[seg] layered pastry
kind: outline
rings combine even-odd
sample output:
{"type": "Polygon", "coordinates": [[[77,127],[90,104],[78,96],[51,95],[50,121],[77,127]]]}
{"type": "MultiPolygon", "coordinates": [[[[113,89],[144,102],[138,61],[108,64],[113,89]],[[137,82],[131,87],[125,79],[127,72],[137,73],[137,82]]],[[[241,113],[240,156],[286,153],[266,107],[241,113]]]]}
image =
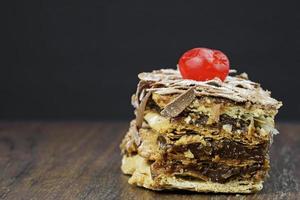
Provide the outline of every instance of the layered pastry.
{"type": "Polygon", "coordinates": [[[279,132],[274,128],[274,118],[282,103],[270,97],[270,92],[263,90],[258,83],[250,81],[245,73],[237,75],[233,72],[223,81],[217,78],[205,81],[199,81],[187,79],[183,79],[178,70],[170,69],[163,69],[137,75],[140,79],[136,92],[132,97],[132,104],[135,109],[136,118],[131,121],[130,127],[120,146],[123,154],[121,170],[131,176],[128,183],[155,190],[174,189],[181,189],[202,192],[249,193],[261,190],[263,186],[263,181],[267,176],[270,168],[269,151],[273,136],[279,132]]]}

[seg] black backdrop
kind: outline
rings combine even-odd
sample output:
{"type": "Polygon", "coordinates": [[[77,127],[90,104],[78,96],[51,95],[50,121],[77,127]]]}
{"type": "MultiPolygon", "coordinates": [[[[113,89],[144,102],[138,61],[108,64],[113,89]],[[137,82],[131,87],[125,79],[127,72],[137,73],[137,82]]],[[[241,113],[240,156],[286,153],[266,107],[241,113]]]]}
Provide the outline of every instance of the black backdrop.
{"type": "Polygon", "coordinates": [[[273,96],[283,101],[285,105],[280,111],[279,120],[300,120],[299,85],[300,87],[299,68],[300,58],[299,53],[300,21],[299,6],[296,1],[160,1],[103,1],[99,0],[79,1],[51,0],[53,1],[8,1],[10,5],[3,6],[5,23],[2,27],[2,43],[1,48],[4,52],[0,64],[1,119],[128,119],[133,116],[129,98],[137,85],[137,73],[165,67],[175,67],[178,59],[185,50],[200,46],[220,49],[229,56],[232,67],[241,72],[246,71],[253,80],[261,82],[264,88],[271,90],[273,96]]]}

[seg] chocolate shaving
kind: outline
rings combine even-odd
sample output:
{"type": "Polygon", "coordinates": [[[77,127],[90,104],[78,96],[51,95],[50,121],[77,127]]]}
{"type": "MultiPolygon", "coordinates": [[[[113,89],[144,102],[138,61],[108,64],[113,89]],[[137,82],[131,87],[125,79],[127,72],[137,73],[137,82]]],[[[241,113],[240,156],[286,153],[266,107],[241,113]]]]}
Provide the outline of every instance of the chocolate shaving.
{"type": "Polygon", "coordinates": [[[153,81],[147,81],[141,80],[138,84],[136,92],[136,95],[138,103],[139,104],[141,99],[143,98],[143,94],[141,93],[145,93],[145,89],[148,88],[152,87],[150,86],[152,82],[153,81]]]}
{"type": "Polygon", "coordinates": [[[229,74],[232,74],[237,73],[237,70],[233,69],[230,69],[229,72],[229,74]]]}
{"type": "Polygon", "coordinates": [[[221,85],[217,82],[210,81],[212,82],[207,82],[208,85],[211,85],[217,87],[221,87],[221,85]]]}
{"type": "Polygon", "coordinates": [[[141,144],[141,140],[139,136],[139,132],[138,131],[137,126],[133,126],[132,133],[132,135],[136,145],[139,146],[141,144]]]}
{"type": "Polygon", "coordinates": [[[242,73],[238,75],[235,76],[242,79],[249,80],[248,75],[247,73],[242,73]]]}
{"type": "Polygon", "coordinates": [[[143,98],[136,111],[137,111],[136,114],[136,123],[137,129],[141,128],[143,122],[143,118],[146,105],[150,96],[151,96],[152,92],[148,92],[143,98]]]}
{"type": "Polygon", "coordinates": [[[177,97],[172,101],[166,105],[166,107],[161,111],[161,115],[165,117],[175,117],[181,113],[194,99],[196,97],[194,89],[194,87],[193,87],[189,89],[188,90],[177,97]]]}

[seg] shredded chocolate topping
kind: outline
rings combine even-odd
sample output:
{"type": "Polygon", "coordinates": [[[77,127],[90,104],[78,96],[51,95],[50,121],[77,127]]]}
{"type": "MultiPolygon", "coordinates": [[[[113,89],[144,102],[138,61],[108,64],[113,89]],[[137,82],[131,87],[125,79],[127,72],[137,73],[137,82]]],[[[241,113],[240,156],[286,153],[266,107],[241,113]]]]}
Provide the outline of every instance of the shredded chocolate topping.
{"type": "Polygon", "coordinates": [[[224,82],[217,78],[207,81],[197,81],[193,80],[183,79],[182,78],[178,70],[170,69],[163,69],[159,70],[155,70],[151,72],[147,72],[141,73],[138,76],[141,81],[150,81],[160,86],[158,87],[145,89],[148,91],[152,91],[155,93],[163,95],[183,93],[187,90],[194,86],[195,86],[195,90],[196,96],[210,96],[227,98],[236,102],[250,102],[252,103],[270,107],[277,109],[281,107],[282,103],[270,97],[270,92],[262,89],[259,84],[248,80],[246,74],[239,75],[235,76],[227,76],[224,82]]]}
{"type": "Polygon", "coordinates": [[[165,117],[175,117],[181,113],[194,99],[196,97],[195,95],[194,88],[192,87],[177,97],[172,101],[168,104],[166,106],[161,112],[161,115],[165,117]]]}

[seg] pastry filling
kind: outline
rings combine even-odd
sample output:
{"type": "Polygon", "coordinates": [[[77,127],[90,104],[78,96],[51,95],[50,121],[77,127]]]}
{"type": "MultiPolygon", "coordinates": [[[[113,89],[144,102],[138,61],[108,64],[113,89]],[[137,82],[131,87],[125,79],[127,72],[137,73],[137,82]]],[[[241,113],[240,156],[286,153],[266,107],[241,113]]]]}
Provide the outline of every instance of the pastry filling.
{"type": "Polygon", "coordinates": [[[186,177],[190,177],[198,179],[205,181],[210,181],[215,182],[224,183],[233,179],[250,179],[256,181],[260,181],[266,176],[269,165],[267,161],[261,163],[257,162],[252,164],[241,166],[231,166],[224,163],[206,161],[202,161],[197,163],[192,163],[184,164],[179,160],[169,160],[165,161],[157,161],[151,165],[151,174],[153,179],[157,178],[161,174],[173,175],[186,177]]]}
{"type": "Polygon", "coordinates": [[[221,140],[217,140],[219,141],[209,139],[205,139],[206,146],[201,143],[194,143],[183,145],[177,146],[173,146],[169,152],[173,154],[178,154],[183,153],[189,151],[192,153],[194,158],[201,160],[211,157],[213,158],[217,156],[222,159],[230,159],[247,160],[251,160],[260,161],[264,159],[264,156],[267,152],[267,145],[266,143],[253,146],[249,146],[235,142],[227,139],[221,140]]]}
{"type": "Polygon", "coordinates": [[[152,177],[155,178],[160,174],[177,175],[202,179],[202,180],[215,182],[224,183],[235,178],[244,178],[256,180],[261,180],[265,177],[267,169],[270,167],[265,156],[268,150],[268,144],[266,143],[253,146],[243,144],[226,139],[218,140],[214,140],[210,138],[206,138],[201,142],[178,145],[167,144],[166,139],[162,136],[158,136],[158,144],[160,148],[164,152],[161,159],[155,161],[151,166],[152,177]]]}

